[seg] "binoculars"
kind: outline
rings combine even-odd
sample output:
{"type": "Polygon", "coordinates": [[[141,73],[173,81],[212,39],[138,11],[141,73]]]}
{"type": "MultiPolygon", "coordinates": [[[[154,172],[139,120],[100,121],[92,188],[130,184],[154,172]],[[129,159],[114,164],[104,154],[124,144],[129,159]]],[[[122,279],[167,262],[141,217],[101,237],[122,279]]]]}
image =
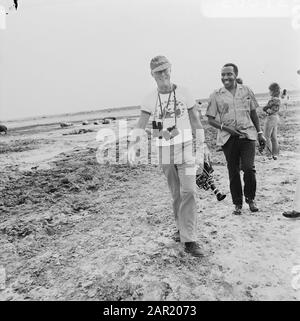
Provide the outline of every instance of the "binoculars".
{"type": "Polygon", "coordinates": [[[178,128],[177,130],[176,125],[169,127],[165,130],[163,130],[163,123],[161,122],[152,121],[153,135],[153,137],[157,137],[160,139],[165,138],[165,140],[169,140],[177,136],[179,133],[178,128]]]}

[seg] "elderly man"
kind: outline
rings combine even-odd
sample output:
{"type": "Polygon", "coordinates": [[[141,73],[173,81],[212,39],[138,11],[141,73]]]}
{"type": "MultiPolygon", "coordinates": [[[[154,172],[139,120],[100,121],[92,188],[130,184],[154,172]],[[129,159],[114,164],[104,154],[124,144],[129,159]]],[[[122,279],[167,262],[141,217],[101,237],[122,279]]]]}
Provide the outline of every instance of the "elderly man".
{"type": "Polygon", "coordinates": [[[233,214],[238,215],[242,214],[243,195],[240,174],[240,164],[244,174],[244,192],[245,200],[252,212],[259,211],[254,201],[256,192],[256,174],[254,162],[256,145],[256,139],[258,138],[260,144],[265,145],[266,140],[260,127],[259,120],[256,111],[258,104],[252,91],[246,86],[237,83],[238,67],[234,64],[229,63],[224,65],[221,71],[221,80],[224,86],[211,94],[206,114],[210,125],[218,129],[217,141],[217,145],[221,146],[226,158],[230,184],[230,189],[233,203],[235,206],[233,214]]]}
{"type": "Polygon", "coordinates": [[[170,78],[171,74],[171,65],[167,58],[163,56],[155,56],[150,63],[151,74],[155,81],[157,86],[149,95],[147,95],[141,105],[141,114],[136,127],[131,134],[130,139],[131,143],[128,152],[128,159],[131,164],[135,162],[138,137],[138,129],[145,129],[151,115],[152,117],[153,137],[155,137],[158,150],[159,160],[164,174],[165,174],[173,200],[173,209],[177,231],[175,234],[176,240],[184,243],[184,250],[194,256],[199,257],[203,255],[196,241],[196,225],[197,221],[196,194],[196,185],[195,181],[196,167],[196,163],[203,163],[204,149],[204,131],[198,116],[197,106],[195,101],[184,87],[172,83],[170,78]],[[202,148],[203,153],[198,153],[196,159],[193,155],[193,133],[196,134],[196,143],[198,150],[202,148]]]}

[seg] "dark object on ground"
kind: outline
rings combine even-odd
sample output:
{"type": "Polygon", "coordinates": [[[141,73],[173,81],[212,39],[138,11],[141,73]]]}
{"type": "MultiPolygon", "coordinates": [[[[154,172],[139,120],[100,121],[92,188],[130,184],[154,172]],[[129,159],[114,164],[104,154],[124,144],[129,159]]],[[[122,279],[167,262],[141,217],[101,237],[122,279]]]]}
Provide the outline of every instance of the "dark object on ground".
{"type": "Polygon", "coordinates": [[[105,117],[102,122],[102,124],[108,124],[112,121],[116,120],[116,117],[105,117]]]}
{"type": "Polygon", "coordinates": [[[82,125],[88,125],[89,123],[87,120],[85,121],[84,122],[83,120],[82,125]]]}
{"type": "Polygon", "coordinates": [[[60,123],[61,128],[64,128],[69,127],[74,125],[71,123],[64,122],[60,123]]]}
{"type": "Polygon", "coordinates": [[[78,129],[80,130],[75,130],[68,133],[64,133],[63,135],[71,135],[80,134],[84,134],[88,132],[92,132],[95,130],[91,129],[78,129]]]}
{"type": "Polygon", "coordinates": [[[4,132],[4,134],[7,134],[7,127],[4,125],[0,125],[0,133],[4,132]]]}
{"type": "Polygon", "coordinates": [[[218,201],[219,201],[223,200],[226,196],[226,195],[221,193],[216,187],[214,183],[213,175],[211,174],[215,171],[214,170],[210,162],[204,162],[204,167],[203,165],[202,173],[198,174],[196,174],[196,183],[199,188],[204,188],[202,189],[207,190],[211,189],[213,191],[216,196],[218,201]]]}
{"type": "Polygon", "coordinates": [[[98,121],[94,121],[94,125],[99,125],[101,123],[98,121]]]}
{"type": "Polygon", "coordinates": [[[186,253],[190,253],[192,256],[199,257],[203,257],[203,253],[201,251],[199,245],[195,242],[185,242],[185,248],[184,248],[186,253]]]}
{"type": "Polygon", "coordinates": [[[293,210],[291,211],[287,211],[282,213],[283,216],[287,218],[300,218],[300,212],[293,210]]]}

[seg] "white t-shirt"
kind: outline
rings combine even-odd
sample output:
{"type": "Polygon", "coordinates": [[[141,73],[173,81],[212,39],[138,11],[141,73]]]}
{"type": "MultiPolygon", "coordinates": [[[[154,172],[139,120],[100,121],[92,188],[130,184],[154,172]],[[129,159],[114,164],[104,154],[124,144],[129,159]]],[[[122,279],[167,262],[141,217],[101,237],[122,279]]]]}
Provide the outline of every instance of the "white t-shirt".
{"type": "MultiPolygon", "coordinates": [[[[175,90],[176,106],[176,114],[177,124],[176,126],[179,132],[179,134],[170,140],[166,140],[163,136],[162,140],[157,138],[156,143],[157,146],[168,146],[190,141],[192,140],[192,131],[191,127],[188,113],[188,109],[193,108],[196,102],[185,87],[177,86],[175,90]]],[[[160,101],[161,101],[162,110],[165,117],[163,120],[163,131],[175,125],[175,118],[174,107],[175,103],[174,98],[174,92],[165,94],[158,93],[158,89],[156,89],[145,97],[141,105],[141,111],[145,111],[150,113],[155,121],[162,121],[162,118],[160,105],[160,101]],[[160,96],[160,100],[159,99],[158,95],[160,96]]]]}
{"type": "Polygon", "coordinates": [[[281,104],[288,104],[289,96],[287,95],[281,96],[281,97],[280,101],[281,99],[281,104]]]}

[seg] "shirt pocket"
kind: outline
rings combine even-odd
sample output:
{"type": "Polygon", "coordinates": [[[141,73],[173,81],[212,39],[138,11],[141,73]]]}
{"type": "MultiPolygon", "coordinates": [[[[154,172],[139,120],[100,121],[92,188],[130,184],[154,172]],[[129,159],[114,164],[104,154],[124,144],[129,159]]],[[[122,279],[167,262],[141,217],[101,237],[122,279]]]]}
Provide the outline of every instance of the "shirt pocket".
{"type": "Polygon", "coordinates": [[[239,108],[245,111],[249,111],[250,113],[251,105],[251,97],[247,95],[248,96],[246,96],[242,98],[241,99],[241,104],[240,106],[242,106],[239,108]]]}

